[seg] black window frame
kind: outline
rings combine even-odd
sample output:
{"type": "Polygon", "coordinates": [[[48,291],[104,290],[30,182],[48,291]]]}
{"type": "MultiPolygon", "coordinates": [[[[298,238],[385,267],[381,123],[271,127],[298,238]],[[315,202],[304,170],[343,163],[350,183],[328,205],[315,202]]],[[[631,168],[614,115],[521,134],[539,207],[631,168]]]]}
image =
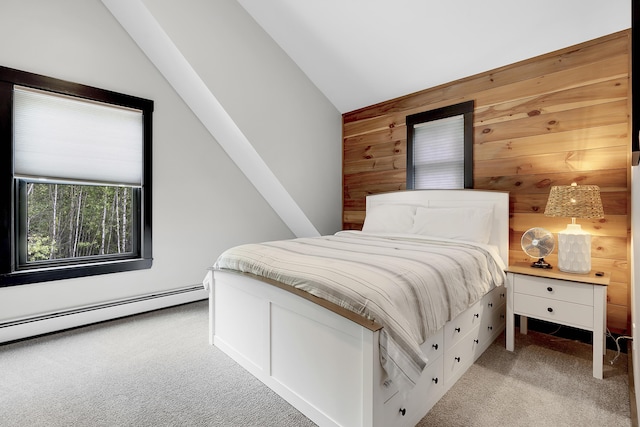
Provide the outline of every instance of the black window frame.
{"type": "Polygon", "coordinates": [[[456,116],[463,115],[464,129],[464,189],[473,189],[473,113],[475,104],[474,99],[460,103],[414,114],[406,116],[407,142],[406,189],[414,189],[415,184],[414,179],[414,169],[413,148],[414,126],[420,124],[428,122],[456,116]]]}
{"type": "Polygon", "coordinates": [[[152,268],[152,121],[154,101],[81,84],[0,66],[0,198],[2,202],[0,206],[0,287],[59,280],[152,268]],[[21,180],[14,178],[13,153],[13,88],[17,85],[94,101],[141,110],[143,114],[143,155],[142,186],[134,197],[136,201],[133,230],[134,242],[134,249],[130,254],[118,256],[108,255],[74,259],[65,259],[22,268],[19,264],[19,241],[27,238],[19,235],[18,223],[24,204],[19,202],[21,180]]]}

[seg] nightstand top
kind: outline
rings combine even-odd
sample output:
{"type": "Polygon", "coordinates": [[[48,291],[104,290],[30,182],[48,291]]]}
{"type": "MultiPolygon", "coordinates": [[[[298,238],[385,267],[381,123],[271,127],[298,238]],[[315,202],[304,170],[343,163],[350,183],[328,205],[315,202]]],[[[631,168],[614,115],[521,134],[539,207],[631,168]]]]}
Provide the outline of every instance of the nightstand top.
{"type": "Polygon", "coordinates": [[[610,279],[610,272],[602,272],[605,274],[601,276],[596,276],[595,273],[599,270],[593,270],[587,274],[566,273],[561,271],[555,266],[551,269],[533,268],[530,263],[516,263],[507,267],[506,271],[508,272],[527,275],[569,281],[606,286],[609,285],[610,279]]]}

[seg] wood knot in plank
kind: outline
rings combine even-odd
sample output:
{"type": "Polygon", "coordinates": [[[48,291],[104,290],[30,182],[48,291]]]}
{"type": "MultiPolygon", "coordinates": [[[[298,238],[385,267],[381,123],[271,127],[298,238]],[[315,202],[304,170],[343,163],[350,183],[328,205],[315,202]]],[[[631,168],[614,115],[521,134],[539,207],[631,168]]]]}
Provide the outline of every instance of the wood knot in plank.
{"type": "Polygon", "coordinates": [[[529,117],[532,117],[537,116],[541,114],[541,111],[539,110],[533,110],[527,113],[529,117]]]}
{"type": "Polygon", "coordinates": [[[538,188],[546,188],[550,186],[552,182],[550,179],[544,179],[539,181],[534,185],[538,188]]]}
{"type": "Polygon", "coordinates": [[[484,134],[487,134],[492,132],[492,129],[490,128],[486,128],[482,130],[483,135],[484,134]]]}

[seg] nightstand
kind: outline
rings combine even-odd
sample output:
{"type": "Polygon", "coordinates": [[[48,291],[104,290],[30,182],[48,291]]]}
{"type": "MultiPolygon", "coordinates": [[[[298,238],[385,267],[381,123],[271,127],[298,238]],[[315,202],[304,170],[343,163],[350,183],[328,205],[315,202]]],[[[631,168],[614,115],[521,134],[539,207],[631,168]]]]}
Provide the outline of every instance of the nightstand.
{"type": "Polygon", "coordinates": [[[506,347],[507,351],[514,351],[514,315],[520,315],[520,333],[527,334],[527,316],[542,320],[586,330],[593,332],[593,376],[602,380],[603,374],[603,356],[606,351],[606,292],[610,279],[610,273],[605,272],[602,276],[596,276],[595,271],[585,274],[564,273],[557,269],[539,269],[523,263],[512,265],[507,268],[507,294],[506,347]]]}

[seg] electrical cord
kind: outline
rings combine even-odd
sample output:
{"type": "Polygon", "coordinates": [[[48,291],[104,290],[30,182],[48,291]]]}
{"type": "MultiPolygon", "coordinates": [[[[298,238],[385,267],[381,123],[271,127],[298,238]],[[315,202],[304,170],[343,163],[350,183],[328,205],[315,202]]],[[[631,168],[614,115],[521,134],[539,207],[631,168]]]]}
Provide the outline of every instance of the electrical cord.
{"type": "MultiPolygon", "coordinates": [[[[607,327],[606,334],[606,336],[610,337],[614,342],[616,346],[617,350],[616,354],[610,362],[612,366],[619,357],[621,353],[621,349],[619,341],[622,339],[627,339],[631,340],[634,338],[631,336],[618,336],[617,338],[613,336],[613,335],[607,327]]],[[[560,325],[555,331],[547,333],[550,335],[554,335],[560,331],[562,327],[562,325],[560,325]]]]}
{"type": "Polygon", "coordinates": [[[617,348],[617,352],[615,357],[610,361],[610,364],[613,365],[621,353],[621,350],[619,342],[620,339],[628,339],[632,340],[634,338],[630,336],[619,336],[616,338],[614,337],[608,328],[607,327],[606,336],[607,336],[611,338],[615,343],[617,348]]]}
{"type": "Polygon", "coordinates": [[[559,332],[562,328],[562,325],[560,325],[555,331],[547,333],[550,335],[554,335],[559,332]]]}

